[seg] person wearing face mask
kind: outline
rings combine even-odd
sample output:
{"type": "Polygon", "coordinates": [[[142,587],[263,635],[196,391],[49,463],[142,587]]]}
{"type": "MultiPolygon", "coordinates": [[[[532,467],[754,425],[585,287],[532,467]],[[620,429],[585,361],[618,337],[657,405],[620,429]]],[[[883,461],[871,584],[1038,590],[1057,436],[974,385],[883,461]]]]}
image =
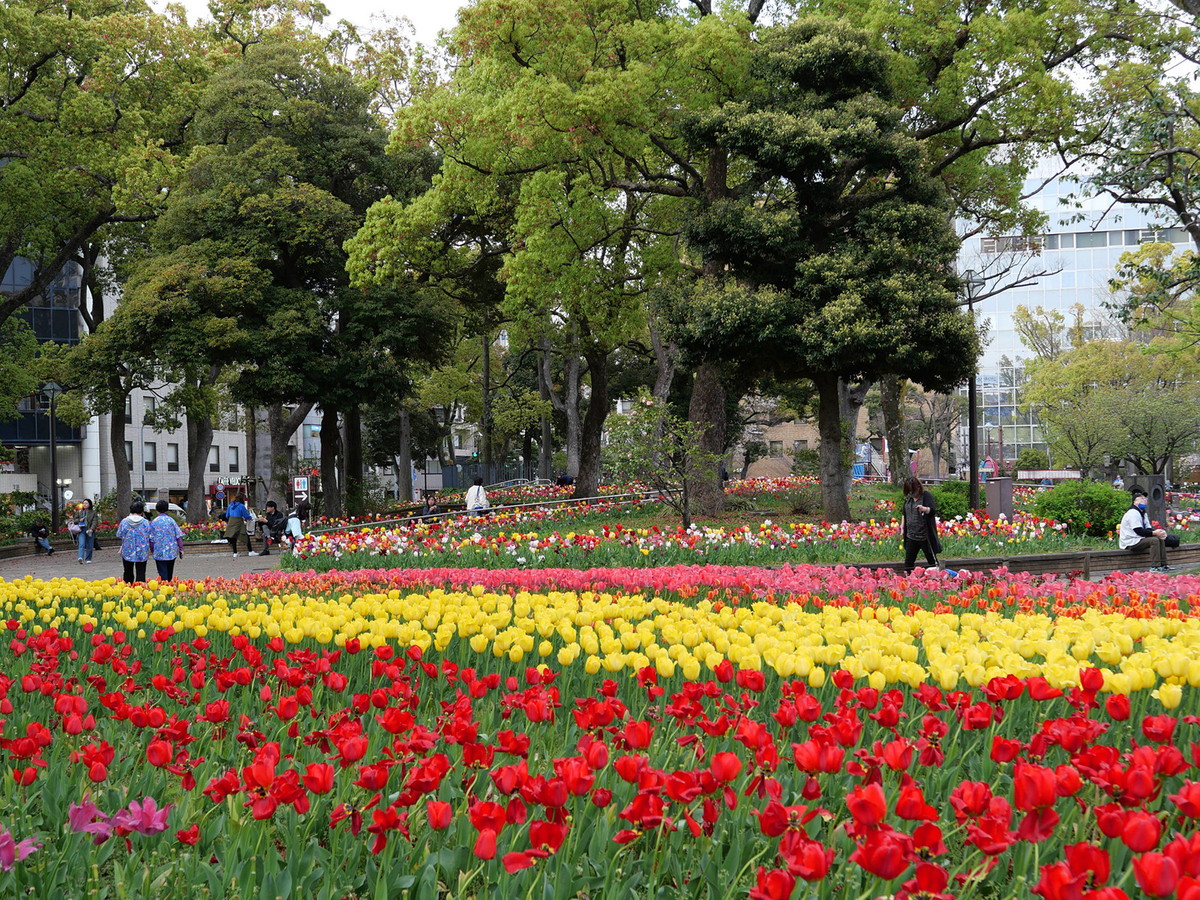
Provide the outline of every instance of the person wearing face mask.
{"type": "Polygon", "coordinates": [[[1154,528],[1146,513],[1148,502],[1146,492],[1135,488],[1132,492],[1132,506],[1124,515],[1120,523],[1119,532],[1119,545],[1121,549],[1133,551],[1150,550],[1152,566],[1150,570],[1160,572],[1171,571],[1166,562],[1166,548],[1179,546],[1179,537],[1168,534],[1163,528],[1154,528]]]}

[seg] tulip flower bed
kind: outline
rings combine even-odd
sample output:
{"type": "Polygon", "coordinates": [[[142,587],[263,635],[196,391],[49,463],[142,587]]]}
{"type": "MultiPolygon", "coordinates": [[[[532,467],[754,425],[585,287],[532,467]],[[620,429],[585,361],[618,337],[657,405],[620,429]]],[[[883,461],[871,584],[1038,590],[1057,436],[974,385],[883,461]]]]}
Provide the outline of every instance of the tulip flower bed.
{"type": "Polygon", "coordinates": [[[72,580],[0,582],[0,621],[7,623],[0,682],[3,816],[0,820],[0,893],[4,896],[193,896],[412,897],[931,898],[1007,897],[1082,898],[1200,897],[1200,658],[1200,622],[1193,612],[1200,577],[1120,576],[1095,584],[1006,575],[951,580],[936,571],[912,577],[803,567],[774,571],[707,567],[669,570],[306,573],[160,586],[72,580]]]}
{"type": "MultiPolygon", "coordinates": [[[[379,566],[416,567],[449,565],[490,568],[545,567],[668,566],[702,561],[718,565],[777,565],[784,562],[833,564],[895,560],[903,557],[896,519],[837,524],[801,522],[779,523],[767,520],[755,525],[671,527],[658,524],[645,527],[625,526],[612,513],[612,524],[595,527],[555,528],[546,526],[560,515],[595,515],[595,507],[582,510],[511,512],[498,519],[462,516],[390,527],[308,535],[284,563],[291,568],[350,569],[379,566]]],[[[972,516],[940,523],[945,559],[1063,551],[1086,545],[1111,548],[1116,541],[1068,536],[1055,522],[1020,513],[1011,520],[972,516]]]]}

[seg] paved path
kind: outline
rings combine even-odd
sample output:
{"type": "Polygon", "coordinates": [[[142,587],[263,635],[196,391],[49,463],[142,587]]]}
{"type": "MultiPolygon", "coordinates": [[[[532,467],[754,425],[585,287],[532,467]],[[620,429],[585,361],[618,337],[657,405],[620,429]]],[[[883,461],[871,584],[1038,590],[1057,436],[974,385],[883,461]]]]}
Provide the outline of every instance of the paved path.
{"type": "MultiPolygon", "coordinates": [[[[104,549],[95,552],[93,562],[87,565],[79,565],[76,553],[68,550],[59,550],[52,556],[42,555],[0,560],[0,579],[11,581],[30,576],[41,579],[60,577],[100,580],[108,578],[121,579],[123,572],[117,541],[109,538],[104,549]]],[[[280,557],[276,552],[266,557],[248,557],[244,551],[235,560],[230,553],[197,552],[189,555],[185,552],[185,556],[176,563],[175,579],[198,579],[206,577],[236,577],[244,574],[267,572],[278,568],[280,557]]],[[[147,565],[147,578],[154,577],[155,568],[151,560],[147,565]]]]}

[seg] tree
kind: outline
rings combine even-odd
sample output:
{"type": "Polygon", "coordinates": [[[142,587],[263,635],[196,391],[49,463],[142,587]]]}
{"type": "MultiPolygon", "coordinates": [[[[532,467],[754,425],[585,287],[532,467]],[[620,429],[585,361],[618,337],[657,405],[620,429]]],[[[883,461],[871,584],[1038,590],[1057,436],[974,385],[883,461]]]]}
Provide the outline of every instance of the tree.
{"type": "Polygon", "coordinates": [[[17,257],[28,258],[36,273],[27,288],[0,296],[0,324],[40,294],[106,227],[114,223],[148,221],[154,217],[172,180],[173,152],[181,145],[208,65],[195,34],[180,21],[151,12],[141,0],[116,0],[106,3],[52,3],[12,0],[0,6],[0,40],[6,63],[0,71],[0,273],[6,272],[17,257]]]}
{"type": "Polygon", "coordinates": [[[965,408],[964,399],[957,394],[923,391],[914,396],[909,407],[910,419],[909,433],[918,438],[918,445],[927,447],[931,450],[934,478],[940,478],[943,455],[952,450],[965,408]]]}
{"type": "MultiPolygon", "coordinates": [[[[206,390],[225,382],[235,401],[265,412],[251,415],[253,464],[276,495],[286,490],[286,442],[315,403],[325,413],[322,448],[345,450],[345,482],[337,478],[337,459],[323,458],[326,512],[339,513],[341,496],[361,499],[362,454],[358,407],[369,396],[400,397],[407,389],[411,366],[437,356],[445,333],[443,307],[414,290],[354,289],[346,283],[344,242],[355,232],[367,207],[389,190],[403,193],[431,172],[427,155],[385,158],[383,128],[370,112],[370,94],[328,60],[324,46],[307,34],[284,32],[266,40],[248,42],[240,56],[214,76],[195,113],[195,146],[187,161],[186,177],[155,227],[152,251],[137,263],[132,294],[175,293],[200,288],[202,279],[215,263],[253,275],[243,296],[202,289],[196,296],[196,317],[235,315],[237,325],[226,334],[209,329],[193,332],[181,362],[164,354],[178,342],[146,346],[168,369],[184,364],[190,373],[189,418],[214,411],[206,390]],[[337,443],[340,413],[345,423],[345,440],[337,443]],[[256,433],[259,420],[267,426],[265,440],[256,433]]],[[[189,437],[203,442],[212,429],[202,427],[189,437]]],[[[208,446],[195,446],[189,455],[207,454],[208,446]]],[[[194,324],[180,318],[175,327],[191,328],[194,324]]]]}
{"type": "Polygon", "coordinates": [[[845,481],[851,449],[845,433],[844,386],[894,372],[948,391],[971,370],[979,345],[971,321],[958,308],[949,266],[957,248],[941,193],[920,167],[921,149],[899,129],[900,112],[892,103],[886,57],[873,49],[867,36],[844,25],[809,19],[763,34],[751,67],[755,88],[742,100],[728,103],[697,119],[688,129],[697,143],[720,143],[762,189],[700,209],[687,231],[688,242],[724,273],[699,281],[676,313],[677,340],[686,354],[813,381],[818,395],[822,493],[826,516],[836,521],[850,517],[845,481]]]}
{"type": "Polygon", "coordinates": [[[13,318],[0,323],[0,421],[14,418],[19,415],[17,408],[19,402],[41,386],[34,373],[33,363],[38,351],[37,343],[31,328],[23,321],[13,318]]]}
{"type": "Polygon", "coordinates": [[[680,514],[683,527],[688,528],[692,523],[692,504],[689,475],[698,467],[720,466],[721,458],[696,459],[703,454],[696,425],[671,410],[667,403],[656,399],[643,389],[633,401],[630,411],[616,417],[609,428],[606,455],[613,474],[620,478],[644,483],[659,494],[660,499],[680,514]]]}
{"type": "Polygon", "coordinates": [[[1191,449],[1200,435],[1200,425],[1193,416],[1178,414],[1200,401],[1200,369],[1194,359],[1166,352],[1153,344],[1144,349],[1131,341],[1091,341],[1052,360],[1038,359],[1028,363],[1029,382],[1022,407],[1035,409],[1046,428],[1055,460],[1077,467],[1086,475],[1101,466],[1107,458],[1130,459],[1144,472],[1163,472],[1174,458],[1191,449]]]}

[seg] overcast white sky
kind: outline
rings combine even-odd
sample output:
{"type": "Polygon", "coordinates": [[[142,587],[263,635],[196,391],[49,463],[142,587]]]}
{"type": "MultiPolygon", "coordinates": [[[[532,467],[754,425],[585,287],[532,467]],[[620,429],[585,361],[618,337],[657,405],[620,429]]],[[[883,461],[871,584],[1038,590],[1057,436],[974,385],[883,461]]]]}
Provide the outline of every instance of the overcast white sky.
{"type": "MultiPolygon", "coordinates": [[[[402,17],[408,18],[414,25],[417,39],[424,43],[432,43],[440,30],[452,28],[456,23],[457,9],[468,4],[454,0],[376,0],[322,0],[331,13],[326,24],[331,24],[341,19],[346,19],[358,26],[369,26],[372,15],[383,14],[393,18],[402,17]]],[[[207,0],[179,0],[187,10],[190,22],[208,17],[207,0]]],[[[153,5],[160,10],[166,6],[166,0],[152,0],[153,5]]]]}

